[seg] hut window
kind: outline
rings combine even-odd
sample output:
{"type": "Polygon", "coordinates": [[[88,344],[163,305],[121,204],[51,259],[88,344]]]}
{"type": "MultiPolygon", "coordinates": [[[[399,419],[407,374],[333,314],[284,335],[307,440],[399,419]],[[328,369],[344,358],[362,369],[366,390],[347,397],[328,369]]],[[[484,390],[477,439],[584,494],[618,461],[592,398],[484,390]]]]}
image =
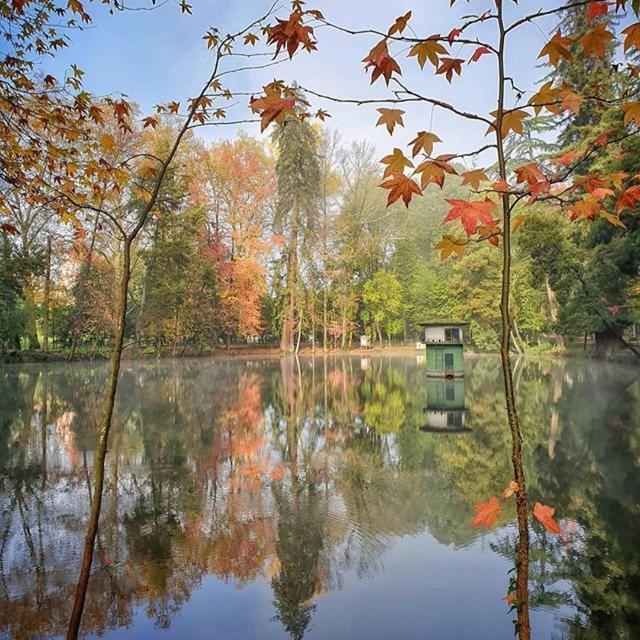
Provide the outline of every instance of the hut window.
{"type": "Polygon", "coordinates": [[[450,342],[460,342],[460,328],[445,328],[445,341],[450,342]]]}

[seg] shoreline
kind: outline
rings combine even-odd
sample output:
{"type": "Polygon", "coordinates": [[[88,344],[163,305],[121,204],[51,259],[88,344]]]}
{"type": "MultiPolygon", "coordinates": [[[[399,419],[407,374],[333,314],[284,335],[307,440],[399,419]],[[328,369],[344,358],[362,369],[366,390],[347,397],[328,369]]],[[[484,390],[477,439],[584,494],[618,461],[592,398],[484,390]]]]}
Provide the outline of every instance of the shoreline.
{"type": "MultiPolygon", "coordinates": [[[[181,354],[164,353],[160,354],[134,354],[130,349],[123,352],[122,362],[130,362],[169,359],[208,359],[220,361],[245,358],[276,358],[285,357],[277,345],[269,346],[237,346],[223,347],[211,352],[201,353],[185,352],[181,354]]],[[[417,356],[423,355],[422,350],[416,349],[414,345],[394,345],[390,346],[366,348],[358,347],[343,349],[338,348],[325,351],[320,347],[303,346],[295,355],[303,357],[331,357],[354,356],[364,357],[373,356],[380,357],[417,356]]],[[[35,364],[85,363],[90,364],[107,362],[109,356],[98,353],[91,356],[83,354],[70,360],[65,352],[51,352],[50,353],[23,351],[14,359],[7,359],[0,361],[0,366],[35,364]]],[[[566,358],[607,362],[635,363],[640,364],[637,358],[622,349],[609,359],[596,358],[593,354],[577,351],[511,354],[516,357],[551,359],[561,359],[566,358]]],[[[497,355],[496,351],[476,351],[466,348],[465,356],[497,355]]]]}

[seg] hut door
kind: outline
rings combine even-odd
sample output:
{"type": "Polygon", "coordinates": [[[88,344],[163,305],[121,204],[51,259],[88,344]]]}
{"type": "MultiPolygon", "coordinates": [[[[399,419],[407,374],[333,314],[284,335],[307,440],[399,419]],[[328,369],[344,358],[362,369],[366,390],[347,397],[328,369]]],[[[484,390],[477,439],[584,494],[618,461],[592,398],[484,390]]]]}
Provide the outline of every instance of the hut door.
{"type": "Polygon", "coordinates": [[[445,370],[448,371],[452,371],[454,367],[454,358],[452,353],[445,353],[444,358],[445,366],[445,370]]]}

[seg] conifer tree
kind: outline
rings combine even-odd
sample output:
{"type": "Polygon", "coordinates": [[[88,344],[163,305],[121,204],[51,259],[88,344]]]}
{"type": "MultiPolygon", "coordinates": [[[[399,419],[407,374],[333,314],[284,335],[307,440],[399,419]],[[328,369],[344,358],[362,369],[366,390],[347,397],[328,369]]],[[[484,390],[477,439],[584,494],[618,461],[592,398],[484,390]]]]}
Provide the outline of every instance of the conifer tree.
{"type": "Polygon", "coordinates": [[[284,306],[282,321],[281,348],[286,354],[294,351],[294,338],[296,323],[300,321],[300,307],[297,303],[302,285],[301,266],[301,256],[304,252],[304,246],[315,236],[319,212],[320,190],[321,178],[316,135],[307,121],[289,116],[276,130],[274,137],[279,153],[276,168],[278,195],[274,224],[276,231],[284,237],[285,245],[284,306]]]}

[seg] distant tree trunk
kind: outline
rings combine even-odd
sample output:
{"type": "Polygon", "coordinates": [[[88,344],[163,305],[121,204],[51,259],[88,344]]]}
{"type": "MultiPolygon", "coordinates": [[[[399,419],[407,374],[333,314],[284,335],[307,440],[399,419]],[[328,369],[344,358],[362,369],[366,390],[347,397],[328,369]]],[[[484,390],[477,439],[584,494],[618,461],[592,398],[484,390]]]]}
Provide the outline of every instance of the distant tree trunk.
{"type": "Polygon", "coordinates": [[[302,315],[299,319],[297,327],[297,335],[295,347],[295,353],[297,354],[299,351],[301,339],[302,327],[302,315]]]}
{"type": "Polygon", "coordinates": [[[36,315],[35,293],[32,284],[30,281],[24,290],[26,318],[26,329],[28,344],[28,348],[32,350],[40,350],[40,345],[37,334],[36,315]]]}
{"type": "Polygon", "coordinates": [[[47,240],[46,265],[44,298],[43,305],[43,333],[42,350],[46,353],[49,349],[49,333],[50,293],[51,271],[51,258],[52,248],[51,237],[48,235],[47,240]]]}
{"type": "MultiPolygon", "coordinates": [[[[328,348],[328,293],[326,283],[325,281],[323,292],[323,350],[326,352],[328,348]]],[[[326,279],[326,273],[325,276],[326,279]]]]}
{"type": "Polygon", "coordinates": [[[72,360],[75,356],[83,319],[86,295],[86,291],[90,278],[93,254],[95,247],[99,226],[100,214],[97,212],[94,222],[90,244],[83,267],[81,267],[76,297],[72,319],[72,341],[69,359],[72,360]]]}
{"type": "Polygon", "coordinates": [[[282,325],[281,340],[281,350],[285,353],[293,353],[294,349],[295,315],[295,293],[297,282],[297,271],[298,267],[297,254],[297,242],[298,238],[297,217],[297,204],[294,200],[292,211],[291,228],[287,266],[286,283],[286,307],[282,325]]]}
{"type": "Polygon", "coordinates": [[[610,359],[621,343],[623,339],[623,327],[616,325],[614,326],[609,326],[599,331],[595,331],[595,356],[601,358],[610,359]]]}
{"type": "Polygon", "coordinates": [[[550,285],[549,278],[545,277],[545,285],[550,318],[554,326],[554,332],[557,345],[562,348],[565,346],[564,337],[558,332],[556,327],[558,318],[558,309],[556,295],[550,285]]]}
{"type": "Polygon", "coordinates": [[[512,341],[515,348],[518,354],[523,354],[525,350],[523,341],[515,318],[512,318],[512,341]]]}

